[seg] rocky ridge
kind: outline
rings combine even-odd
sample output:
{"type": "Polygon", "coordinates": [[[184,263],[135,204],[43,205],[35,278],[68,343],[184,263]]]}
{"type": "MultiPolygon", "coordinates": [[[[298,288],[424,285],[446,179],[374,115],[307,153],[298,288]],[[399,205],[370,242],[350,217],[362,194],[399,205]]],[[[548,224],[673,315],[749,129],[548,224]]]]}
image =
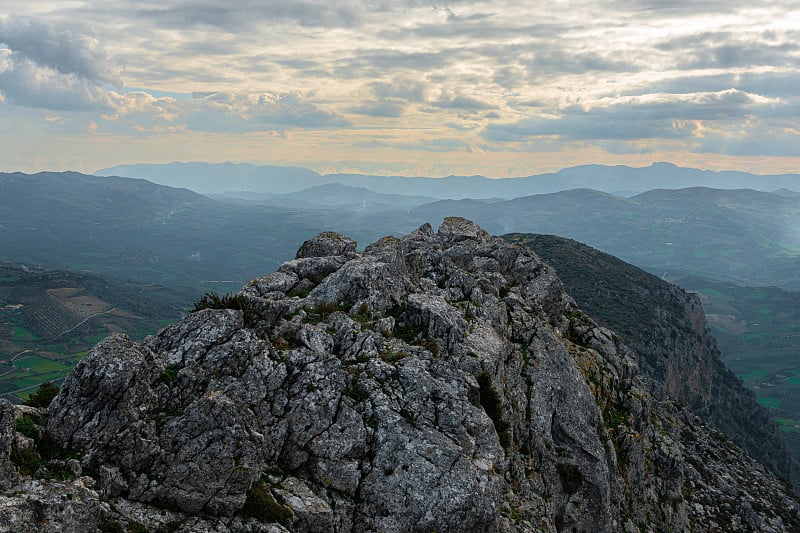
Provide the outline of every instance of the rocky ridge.
{"type": "Polygon", "coordinates": [[[250,283],[236,294],[137,344],[118,334],[97,345],[69,376],[47,412],[25,413],[7,404],[0,405],[0,469],[7,474],[0,506],[0,531],[67,531],[78,522],[84,530],[118,531],[135,526],[153,531],[787,531],[800,529],[800,504],[791,490],[722,435],[669,400],[654,397],[638,373],[637,356],[611,331],[597,324],[568,297],[554,271],[526,247],[508,244],[463,219],[447,218],[436,233],[428,224],[403,238],[385,237],[358,253],[355,241],[329,232],[304,243],[295,260],[250,283]],[[20,473],[20,449],[39,450],[35,471],[20,473]],[[30,420],[32,438],[19,435],[22,419],[30,420]]]}

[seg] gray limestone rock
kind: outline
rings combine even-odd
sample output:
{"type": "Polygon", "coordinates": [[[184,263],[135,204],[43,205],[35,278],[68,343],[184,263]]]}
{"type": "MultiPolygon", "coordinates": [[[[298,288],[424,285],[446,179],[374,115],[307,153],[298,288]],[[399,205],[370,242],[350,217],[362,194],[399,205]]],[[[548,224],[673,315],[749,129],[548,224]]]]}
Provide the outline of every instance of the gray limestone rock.
{"type": "Polygon", "coordinates": [[[327,231],[319,234],[311,239],[305,241],[299,249],[296,255],[296,259],[320,257],[333,256],[340,256],[353,254],[356,250],[357,243],[352,239],[334,232],[327,231]]]}
{"type": "Polygon", "coordinates": [[[14,486],[18,481],[19,477],[17,468],[12,461],[12,454],[14,453],[15,447],[19,447],[15,425],[16,417],[14,407],[6,399],[0,399],[0,490],[7,490],[14,486]]]}

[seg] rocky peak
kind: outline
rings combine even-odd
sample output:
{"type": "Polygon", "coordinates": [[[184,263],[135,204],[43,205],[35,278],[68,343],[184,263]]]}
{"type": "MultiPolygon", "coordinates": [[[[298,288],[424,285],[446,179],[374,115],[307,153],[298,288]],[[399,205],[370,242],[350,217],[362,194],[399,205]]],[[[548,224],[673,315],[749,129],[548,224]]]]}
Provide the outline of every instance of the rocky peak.
{"type": "MultiPolygon", "coordinates": [[[[87,528],[105,522],[189,531],[670,531],[781,530],[800,526],[800,507],[791,491],[720,435],[668,402],[653,397],[638,375],[637,355],[576,307],[552,269],[526,247],[504,243],[465,219],[447,218],[436,233],[428,224],[402,238],[386,237],[357,253],[353,240],[328,232],[305,242],[294,260],[247,284],[237,296],[220,299],[219,309],[204,309],[138,344],[118,334],[97,345],[74,369],[50,407],[46,429],[50,439],[79,457],[84,476],[79,501],[85,503],[87,528]]],[[[22,509],[31,502],[18,495],[0,502],[0,507],[22,509]]],[[[58,485],[78,494],[75,481],[58,485]]]]}
{"type": "Polygon", "coordinates": [[[313,238],[305,241],[299,249],[295,258],[300,259],[316,257],[337,256],[353,255],[356,251],[356,241],[347,237],[334,232],[322,232],[313,238]]]}

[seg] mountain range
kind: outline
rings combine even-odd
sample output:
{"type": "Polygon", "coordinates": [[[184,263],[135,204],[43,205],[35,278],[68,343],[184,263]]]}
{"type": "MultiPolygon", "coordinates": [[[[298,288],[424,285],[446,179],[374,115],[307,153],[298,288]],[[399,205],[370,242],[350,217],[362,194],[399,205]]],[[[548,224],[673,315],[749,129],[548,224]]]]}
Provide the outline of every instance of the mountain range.
{"type": "Polygon", "coordinates": [[[338,185],[254,201],[212,198],[183,189],[174,189],[131,178],[103,178],[70,173],[45,173],[36,175],[0,174],[0,185],[5,193],[0,201],[0,245],[7,260],[59,268],[85,268],[109,275],[210,288],[224,288],[224,281],[243,282],[266,266],[274,266],[291,254],[292,244],[325,228],[348,233],[363,242],[408,231],[422,223],[456,214],[476,221],[493,233],[525,232],[557,234],[583,242],[657,273],[674,270],[746,285],[774,285],[788,289],[800,289],[800,199],[760,191],[698,188],[675,190],[653,190],[627,199],[587,188],[506,200],[442,200],[415,206],[425,198],[414,197],[390,207],[396,198],[338,185]]]}
{"type": "Polygon", "coordinates": [[[358,174],[320,174],[305,168],[226,163],[175,163],[165,164],[145,164],[123,165],[97,170],[94,175],[140,178],[168,186],[187,188],[203,193],[223,193],[231,191],[244,191],[279,194],[298,191],[319,185],[337,183],[353,187],[361,187],[385,194],[418,195],[442,199],[485,198],[499,197],[507,199],[579,188],[587,188],[623,195],[631,195],[659,188],[683,188],[699,186],[724,189],[748,188],[766,191],[771,191],[783,188],[796,189],[800,183],[800,174],[759,175],[736,171],[714,171],[680,167],[669,163],[655,163],[648,167],[586,165],[567,168],[557,172],[514,178],[492,179],[481,176],[449,176],[441,178],[364,175],[358,174]]]}

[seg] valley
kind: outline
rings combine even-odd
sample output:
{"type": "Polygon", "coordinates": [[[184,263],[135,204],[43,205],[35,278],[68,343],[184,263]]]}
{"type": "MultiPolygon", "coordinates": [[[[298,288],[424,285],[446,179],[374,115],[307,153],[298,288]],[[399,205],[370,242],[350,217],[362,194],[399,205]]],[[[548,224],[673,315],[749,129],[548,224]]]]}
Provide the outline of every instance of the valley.
{"type": "Polygon", "coordinates": [[[95,276],[70,272],[25,268],[9,264],[0,264],[0,396],[13,399],[23,396],[43,382],[50,381],[59,382],[92,347],[111,333],[122,332],[135,339],[139,339],[180,318],[187,308],[190,296],[154,284],[112,281],[95,276]]]}

